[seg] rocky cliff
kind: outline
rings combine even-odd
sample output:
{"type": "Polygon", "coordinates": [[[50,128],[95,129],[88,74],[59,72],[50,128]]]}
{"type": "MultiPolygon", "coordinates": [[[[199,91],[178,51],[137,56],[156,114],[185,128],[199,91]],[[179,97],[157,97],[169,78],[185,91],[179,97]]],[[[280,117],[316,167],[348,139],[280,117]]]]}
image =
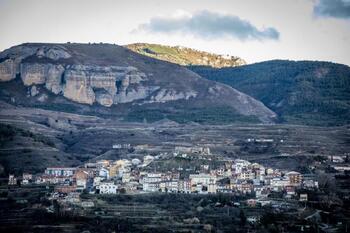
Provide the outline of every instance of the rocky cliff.
{"type": "Polygon", "coordinates": [[[91,105],[99,105],[105,107],[118,106],[122,104],[129,104],[138,106],[160,104],[182,101],[182,106],[186,107],[209,107],[213,105],[222,106],[229,106],[242,115],[256,117],[263,121],[270,122],[275,118],[275,114],[258,101],[227,86],[206,80],[182,67],[153,59],[134,53],[129,50],[119,46],[103,44],[23,44],[4,51],[0,54],[0,81],[7,82],[20,78],[24,86],[28,88],[31,97],[36,97],[41,102],[45,102],[48,96],[42,96],[43,90],[56,96],[61,96],[76,103],[91,105]]]}

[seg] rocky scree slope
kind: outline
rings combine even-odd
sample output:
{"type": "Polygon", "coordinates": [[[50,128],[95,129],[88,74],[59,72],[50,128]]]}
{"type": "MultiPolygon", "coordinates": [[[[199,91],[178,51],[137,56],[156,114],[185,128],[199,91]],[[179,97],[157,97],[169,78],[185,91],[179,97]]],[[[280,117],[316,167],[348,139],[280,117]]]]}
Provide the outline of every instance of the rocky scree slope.
{"type": "Polygon", "coordinates": [[[96,112],[101,112],[105,115],[111,115],[137,108],[139,112],[149,108],[175,111],[179,108],[190,111],[195,108],[201,108],[222,107],[231,109],[240,116],[251,116],[263,122],[269,122],[274,121],[276,115],[259,101],[228,86],[204,79],[187,69],[177,65],[140,55],[120,46],[109,44],[77,44],[73,43],[61,44],[27,43],[10,48],[0,53],[0,81],[4,84],[1,88],[0,98],[5,91],[7,96],[16,95],[23,87],[18,87],[20,79],[29,94],[23,99],[10,98],[12,103],[32,104],[32,106],[49,104],[53,105],[63,99],[69,100],[67,104],[77,103],[81,106],[90,106],[96,112]],[[18,86],[14,91],[13,85],[18,86]]]}

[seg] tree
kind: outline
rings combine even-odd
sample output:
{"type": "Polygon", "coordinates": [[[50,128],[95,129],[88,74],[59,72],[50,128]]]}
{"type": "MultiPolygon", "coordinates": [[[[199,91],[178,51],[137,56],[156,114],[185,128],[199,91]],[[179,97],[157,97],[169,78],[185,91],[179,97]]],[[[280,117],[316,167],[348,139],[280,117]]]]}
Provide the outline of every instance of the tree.
{"type": "Polygon", "coordinates": [[[241,226],[245,226],[246,222],[247,219],[243,210],[241,208],[239,216],[240,218],[240,222],[241,226]]]}

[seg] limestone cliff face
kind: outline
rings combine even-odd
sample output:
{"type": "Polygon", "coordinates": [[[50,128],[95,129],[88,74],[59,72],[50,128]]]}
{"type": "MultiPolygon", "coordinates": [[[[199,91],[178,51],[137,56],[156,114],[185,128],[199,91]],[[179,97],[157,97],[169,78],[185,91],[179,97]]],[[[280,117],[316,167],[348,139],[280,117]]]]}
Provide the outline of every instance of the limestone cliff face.
{"type": "Polygon", "coordinates": [[[136,68],[131,66],[103,66],[93,65],[71,64],[66,65],[56,61],[68,59],[72,56],[66,50],[59,46],[50,47],[42,46],[36,49],[26,50],[26,53],[19,56],[12,52],[12,58],[9,58],[0,63],[0,81],[9,81],[13,79],[19,74],[25,86],[42,85],[48,90],[55,94],[61,94],[68,99],[79,103],[91,105],[95,103],[108,107],[120,103],[129,103],[138,100],[142,100],[150,98],[151,102],[164,102],[195,97],[196,93],[178,92],[173,90],[161,89],[156,85],[143,85],[143,82],[147,80],[147,75],[136,68]]]}
{"type": "Polygon", "coordinates": [[[15,78],[16,76],[16,64],[14,60],[10,59],[7,59],[1,63],[0,64],[0,81],[9,81],[15,78]]]}

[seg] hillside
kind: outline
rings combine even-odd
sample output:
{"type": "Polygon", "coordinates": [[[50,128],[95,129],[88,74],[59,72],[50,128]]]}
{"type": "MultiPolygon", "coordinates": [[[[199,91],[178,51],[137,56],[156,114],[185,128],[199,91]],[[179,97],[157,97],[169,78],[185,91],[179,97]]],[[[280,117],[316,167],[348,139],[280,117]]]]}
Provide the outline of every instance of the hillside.
{"type": "Polygon", "coordinates": [[[180,46],[168,46],[156,44],[138,43],[134,44],[130,44],[125,46],[133,51],[143,55],[155,58],[161,60],[185,66],[194,65],[208,66],[217,68],[228,67],[233,67],[243,65],[247,63],[244,60],[238,57],[230,56],[225,56],[196,50],[180,46]]]}
{"type": "Polygon", "coordinates": [[[0,53],[0,99],[15,106],[33,107],[52,110],[111,117],[129,121],[145,121],[152,122],[166,118],[182,123],[193,121],[200,123],[265,122],[272,122],[275,118],[275,114],[258,101],[230,87],[203,78],[183,67],[144,56],[133,52],[123,47],[110,44],[55,44],[31,43],[13,47],[0,53]]]}
{"type": "Polygon", "coordinates": [[[275,60],[233,68],[228,68],[216,69],[205,67],[191,67],[192,71],[210,80],[221,82],[231,86],[261,101],[267,106],[278,114],[282,122],[301,124],[318,125],[342,125],[350,123],[350,67],[343,65],[326,62],[308,61],[293,61],[275,60]]]}

